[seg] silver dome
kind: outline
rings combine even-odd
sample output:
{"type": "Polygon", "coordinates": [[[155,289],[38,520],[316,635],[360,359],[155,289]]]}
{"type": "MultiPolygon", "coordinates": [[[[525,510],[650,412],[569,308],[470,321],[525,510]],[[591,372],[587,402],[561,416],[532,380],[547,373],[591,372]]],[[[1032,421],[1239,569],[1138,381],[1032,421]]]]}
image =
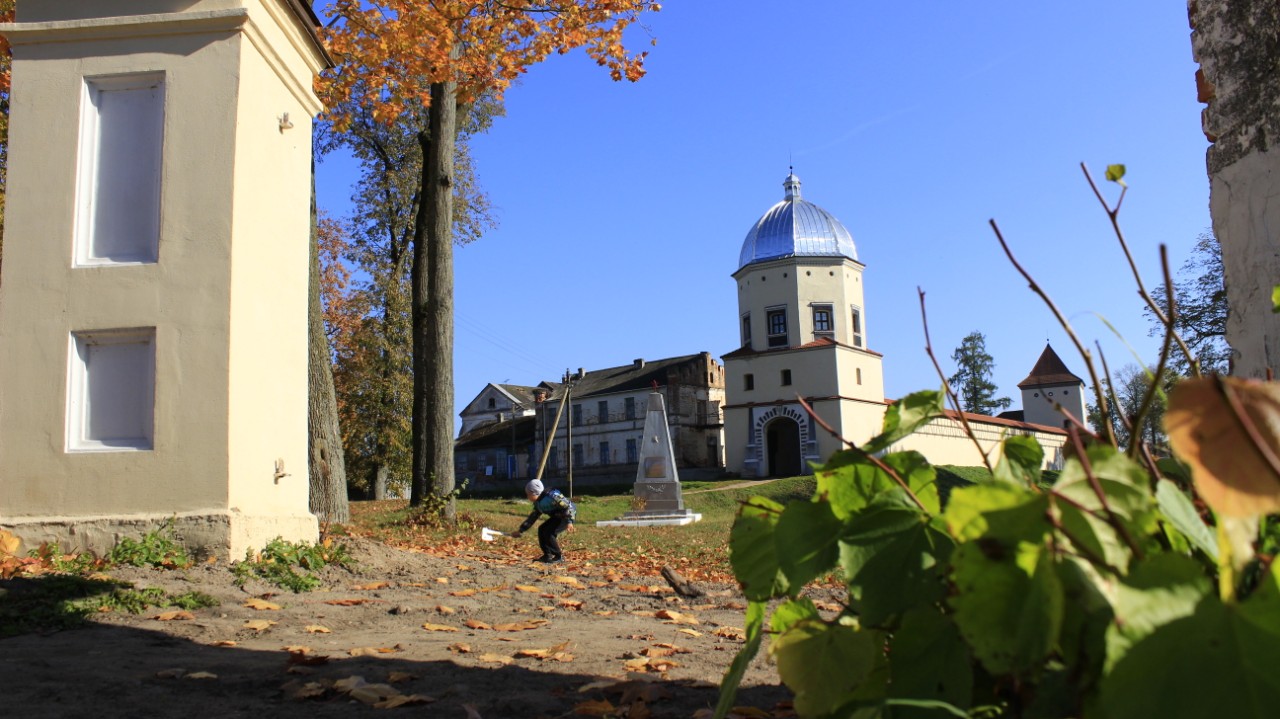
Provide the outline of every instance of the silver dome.
{"type": "Polygon", "coordinates": [[[740,254],[739,269],[753,263],[793,256],[839,256],[857,260],[856,249],[851,235],[841,222],[817,205],[801,199],[800,180],[792,173],[784,180],[785,198],[767,211],[752,227],[744,240],[740,254]]]}

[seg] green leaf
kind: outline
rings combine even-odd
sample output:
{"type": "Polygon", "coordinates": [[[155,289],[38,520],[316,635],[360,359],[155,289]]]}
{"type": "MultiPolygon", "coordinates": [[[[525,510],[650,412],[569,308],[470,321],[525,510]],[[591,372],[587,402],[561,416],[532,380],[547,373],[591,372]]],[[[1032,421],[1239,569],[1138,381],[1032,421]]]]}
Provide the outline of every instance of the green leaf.
{"type": "MultiPolygon", "coordinates": [[[[954,623],[933,607],[914,609],[904,616],[900,628],[894,633],[890,643],[891,667],[890,695],[900,706],[902,700],[936,701],[964,709],[971,707],[973,690],[972,656],[954,623]]],[[[892,715],[896,718],[932,717],[937,715],[918,711],[895,711],[892,715]]]]}
{"type": "Polygon", "coordinates": [[[882,633],[870,631],[859,631],[847,626],[826,623],[818,620],[800,620],[785,632],[774,637],[769,650],[776,660],[779,677],[795,693],[794,706],[800,716],[824,716],[830,714],[852,699],[854,693],[876,666],[884,640],[882,633]]]}
{"type": "Polygon", "coordinates": [[[1184,486],[1192,486],[1193,482],[1190,468],[1184,463],[1173,457],[1167,457],[1156,460],[1157,467],[1163,477],[1178,481],[1184,486]]]}
{"type": "MultiPolygon", "coordinates": [[[[905,481],[912,492],[921,503],[925,511],[932,515],[940,514],[940,501],[936,479],[938,473],[923,455],[915,451],[904,451],[885,455],[881,460],[891,468],[905,481]]],[[[901,487],[895,483],[895,487],[901,487]]]]}
{"type": "Polygon", "coordinates": [[[770,623],[770,630],[777,634],[781,634],[797,623],[804,620],[821,620],[821,616],[817,608],[809,598],[803,597],[796,599],[792,599],[778,605],[771,616],[770,623]]]}
{"type": "MultiPolygon", "coordinates": [[[[1124,574],[1131,558],[1131,550],[1112,524],[1081,462],[1072,458],[1067,463],[1052,491],[1054,495],[1065,497],[1072,502],[1055,502],[1061,522],[1073,539],[1082,545],[1082,549],[1093,556],[1100,556],[1117,571],[1124,574]]],[[[1106,506],[1119,517],[1132,537],[1137,538],[1154,533],[1158,528],[1154,499],[1150,487],[1150,478],[1144,469],[1111,446],[1098,445],[1088,448],[1087,453],[1093,475],[1106,499],[1106,506]]]]}
{"type": "Polygon", "coordinates": [[[1272,311],[1275,313],[1280,313],[1280,284],[1273,287],[1271,298],[1273,306],[1272,311]]]}
{"type": "Polygon", "coordinates": [[[782,505],[768,498],[754,497],[740,508],[730,533],[730,563],[746,598],[751,601],[763,601],[784,595],[789,591],[786,576],[781,572],[775,539],[775,530],[783,509],[782,505]]]}
{"type": "Polygon", "coordinates": [[[1034,493],[1021,486],[1010,484],[986,484],[957,489],[952,492],[944,518],[950,534],[958,541],[971,540],[988,535],[1009,540],[1023,539],[1036,542],[1049,531],[1050,527],[1045,517],[1048,503],[1046,495],[1034,493]]]}
{"type": "Polygon", "coordinates": [[[733,660],[722,681],[719,698],[713,719],[724,719],[734,705],[737,690],[748,667],[758,652],[763,635],[762,631],[766,603],[753,601],[748,603],[745,618],[746,641],[733,660]]]}
{"type": "Polygon", "coordinates": [[[1200,601],[1212,591],[1212,587],[1202,568],[1190,558],[1173,554],[1157,554],[1137,564],[1131,574],[1111,588],[1111,603],[1115,619],[1106,633],[1107,655],[1106,669],[1110,671],[1133,645],[1151,634],[1161,626],[1193,614],[1200,601]]]}
{"type": "Polygon", "coordinates": [[[1109,719],[1168,716],[1229,716],[1233,719],[1258,719],[1274,717],[1280,702],[1280,593],[1280,565],[1274,563],[1261,588],[1242,604],[1224,605],[1214,594],[1205,594],[1191,615],[1163,624],[1132,646],[1104,679],[1101,689],[1101,705],[1109,719]]]}
{"type": "Polygon", "coordinates": [[[1035,438],[1027,436],[1011,436],[1002,441],[1002,451],[1001,456],[994,469],[994,479],[1023,485],[1034,485],[1040,482],[1044,453],[1043,449],[1035,438]]]}
{"type": "MultiPolygon", "coordinates": [[[[1063,587],[1064,597],[1064,612],[1058,652],[1064,672],[1046,677],[1046,681],[1055,682],[1056,698],[1077,697],[1088,688],[1096,687],[1106,659],[1106,635],[1114,616],[1109,602],[1099,585],[1100,576],[1092,564],[1083,559],[1067,557],[1057,563],[1058,575],[1063,587]]],[[[1051,703],[1055,697],[1045,696],[1051,703]]]]}
{"type": "Polygon", "coordinates": [[[888,407],[884,420],[882,433],[873,438],[862,447],[863,451],[873,454],[886,449],[895,442],[911,434],[934,418],[943,415],[944,397],[942,391],[928,390],[909,394],[888,407]]]}
{"type": "Polygon", "coordinates": [[[950,600],[956,623],[975,655],[993,675],[1034,676],[1057,644],[1064,612],[1064,594],[1050,551],[1042,544],[1023,541],[1010,544],[988,537],[961,545],[952,555],[953,579],[956,593],[950,600]]]}
{"type": "Polygon", "coordinates": [[[917,606],[934,602],[942,598],[946,588],[938,568],[946,564],[954,545],[949,536],[912,506],[893,503],[886,498],[850,523],[840,543],[842,569],[851,587],[851,594],[859,599],[860,616],[865,626],[879,626],[887,619],[917,606]]]}
{"type": "Polygon", "coordinates": [[[1108,181],[1114,182],[1122,186],[1126,186],[1122,179],[1126,172],[1126,168],[1124,164],[1112,164],[1107,166],[1105,176],[1108,181]]]}
{"type": "Polygon", "coordinates": [[[1157,485],[1156,496],[1158,505],[1164,517],[1185,537],[1195,546],[1200,549],[1216,563],[1218,559],[1218,547],[1214,531],[1207,526],[1201,518],[1189,497],[1168,480],[1160,480],[1157,485]]]}
{"type": "Polygon", "coordinates": [[[779,565],[791,588],[796,592],[809,582],[834,568],[838,558],[837,541],[843,528],[842,523],[833,513],[829,502],[796,500],[788,504],[777,524],[775,539],[779,565]]]}
{"type": "Polygon", "coordinates": [[[835,516],[843,521],[864,509],[873,498],[885,492],[898,488],[897,483],[885,472],[872,464],[859,452],[855,459],[852,452],[839,453],[824,469],[816,471],[816,495],[826,497],[835,516]],[[834,461],[839,463],[832,468],[834,461]]]}

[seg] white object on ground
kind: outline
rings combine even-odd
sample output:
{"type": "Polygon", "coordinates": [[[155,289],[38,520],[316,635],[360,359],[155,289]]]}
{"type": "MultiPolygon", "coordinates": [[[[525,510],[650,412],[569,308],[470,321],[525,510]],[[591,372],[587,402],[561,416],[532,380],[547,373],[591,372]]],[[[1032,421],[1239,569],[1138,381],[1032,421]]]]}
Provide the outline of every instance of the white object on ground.
{"type": "Polygon", "coordinates": [[[500,531],[485,527],[482,528],[481,537],[482,541],[489,542],[493,541],[496,537],[505,536],[509,536],[500,531]]]}

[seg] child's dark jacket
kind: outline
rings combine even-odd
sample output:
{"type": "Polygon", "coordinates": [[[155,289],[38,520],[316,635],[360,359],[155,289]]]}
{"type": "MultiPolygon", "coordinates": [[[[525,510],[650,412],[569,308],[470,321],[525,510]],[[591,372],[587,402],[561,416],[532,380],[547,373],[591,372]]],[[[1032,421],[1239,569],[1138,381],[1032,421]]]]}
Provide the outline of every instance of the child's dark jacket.
{"type": "Polygon", "coordinates": [[[519,532],[523,533],[536,522],[540,515],[545,514],[554,517],[566,519],[570,524],[574,522],[576,515],[576,506],[557,489],[545,489],[533,503],[533,510],[519,527],[519,532]]]}

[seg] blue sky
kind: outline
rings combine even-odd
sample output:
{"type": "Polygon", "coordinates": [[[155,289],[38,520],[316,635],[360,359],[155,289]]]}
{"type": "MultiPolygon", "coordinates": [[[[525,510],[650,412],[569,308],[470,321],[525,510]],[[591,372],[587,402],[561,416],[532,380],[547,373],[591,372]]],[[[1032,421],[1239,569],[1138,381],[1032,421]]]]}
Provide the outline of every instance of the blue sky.
{"type": "MultiPolygon", "coordinates": [[[[1085,376],[1085,367],[1050,314],[1006,261],[987,222],[994,217],[1020,260],[1052,296],[1084,339],[1101,341],[1113,370],[1135,359],[1099,315],[1150,363],[1158,352],[1110,225],[1077,166],[1085,161],[1113,200],[1119,188],[1100,179],[1108,163],[1126,163],[1129,186],[1120,220],[1150,287],[1159,282],[1158,244],[1168,244],[1175,271],[1210,222],[1204,151],[1185,3],[1149,0],[1063,3],[822,0],[674,0],[646,21],[657,40],[640,83],[615,83],[580,52],[550,59],[506,94],[507,116],[474,143],[480,180],[496,207],[500,227],[456,252],[456,411],[491,381],[527,384],[558,379],[566,368],[598,368],[703,351],[719,357],[739,345],[735,285],[731,277],[747,229],[784,194],[781,183],[793,163],[806,198],[834,214],[852,233],[865,270],[867,347],[884,354],[886,393],[890,398],[940,385],[925,353],[916,288],[926,290],[933,346],[950,374],[950,353],[971,330],[984,332],[1000,390],[1020,405],[1017,388],[1049,340],[1075,374],[1085,376]]],[[[318,166],[319,204],[334,215],[345,212],[354,168],[340,157],[318,166]]]]}

